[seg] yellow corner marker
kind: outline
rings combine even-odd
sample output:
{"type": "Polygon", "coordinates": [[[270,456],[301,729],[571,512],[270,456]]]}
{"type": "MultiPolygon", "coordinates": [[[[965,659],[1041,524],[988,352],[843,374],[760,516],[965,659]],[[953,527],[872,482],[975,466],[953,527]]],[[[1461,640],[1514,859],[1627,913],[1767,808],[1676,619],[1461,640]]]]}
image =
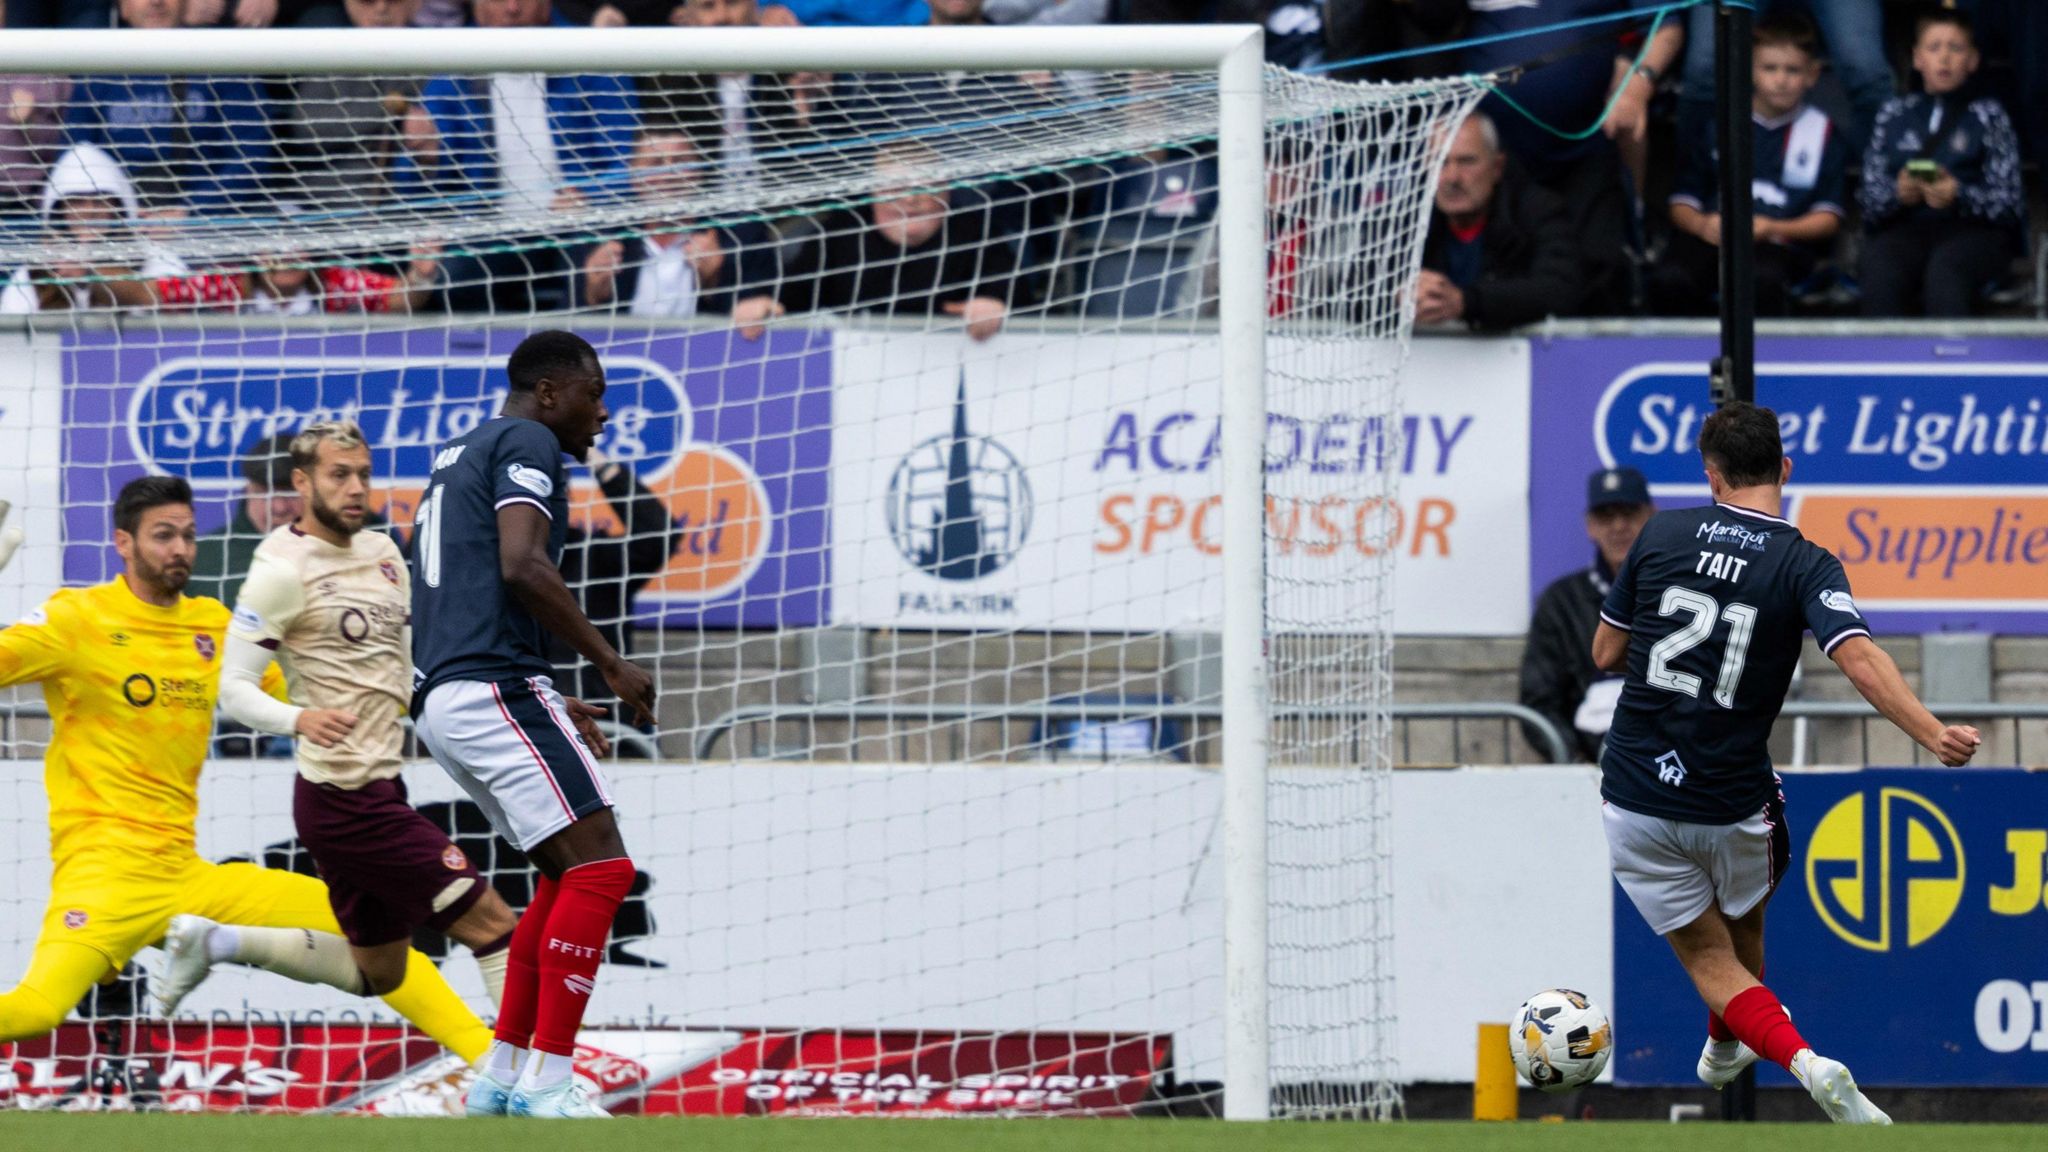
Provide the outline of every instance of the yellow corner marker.
{"type": "Polygon", "coordinates": [[[1515,1121],[1519,1113],[1517,1076],[1509,1046],[1508,1025],[1501,1023],[1480,1023],[1478,1027],[1478,1041],[1473,1100],[1473,1120],[1478,1121],[1515,1121]]]}

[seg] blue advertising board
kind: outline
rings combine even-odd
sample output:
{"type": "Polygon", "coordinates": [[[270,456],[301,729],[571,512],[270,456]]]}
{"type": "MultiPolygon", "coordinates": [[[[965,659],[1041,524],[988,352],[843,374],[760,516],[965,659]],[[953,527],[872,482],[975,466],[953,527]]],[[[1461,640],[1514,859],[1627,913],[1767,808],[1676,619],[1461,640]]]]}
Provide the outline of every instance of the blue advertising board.
{"type": "MultiPolygon", "coordinates": [[[[1758,402],[1776,408],[1793,472],[1786,514],[1806,535],[1841,558],[1857,600],[1879,631],[1900,632],[1966,629],[2012,633],[2048,633],[2048,340],[1784,337],[1759,340],[1758,402]]],[[[1582,525],[1585,476],[1596,468],[1623,466],[1642,470],[1662,507],[1688,506],[1707,498],[1695,443],[1700,424],[1709,412],[1707,364],[1717,347],[1710,338],[1539,339],[1532,344],[1532,595],[1592,556],[1582,525]]]]}
{"type": "MultiPolygon", "coordinates": [[[[1768,909],[1766,978],[1815,1049],[1849,1065],[1862,1083],[1897,1086],[2048,1085],[2048,774],[2013,770],[1868,769],[1852,773],[1788,773],[1784,789],[1793,845],[1792,863],[1768,909]]],[[[1690,1085],[1705,1032],[1705,1008],[1665,942],[1652,934],[1618,887],[1614,895],[1616,1082],[1637,1085],[1690,1085]]],[[[1765,1068],[1761,1084],[1791,1083],[1788,1074],[1765,1068]]]]}
{"type": "MultiPolygon", "coordinates": [[[[363,428],[372,450],[378,509],[404,529],[438,445],[496,414],[508,390],[504,361],[524,333],[513,331],[376,331],[345,334],[197,330],[164,332],[147,343],[112,333],[75,332],[65,345],[65,582],[98,582],[114,570],[109,503],[121,484],[147,471],[185,476],[195,485],[200,531],[213,531],[231,521],[244,487],[238,462],[260,440],[322,418],[351,418],[363,428]]],[[[829,611],[828,493],[831,446],[830,335],[786,330],[752,342],[731,332],[677,333],[607,330],[585,332],[605,360],[611,418],[599,448],[628,467],[666,504],[682,532],[669,565],[640,598],[642,616],[712,626],[815,626],[829,611]]],[[[620,519],[583,468],[575,467],[571,515],[590,532],[617,531],[620,519]]]]}

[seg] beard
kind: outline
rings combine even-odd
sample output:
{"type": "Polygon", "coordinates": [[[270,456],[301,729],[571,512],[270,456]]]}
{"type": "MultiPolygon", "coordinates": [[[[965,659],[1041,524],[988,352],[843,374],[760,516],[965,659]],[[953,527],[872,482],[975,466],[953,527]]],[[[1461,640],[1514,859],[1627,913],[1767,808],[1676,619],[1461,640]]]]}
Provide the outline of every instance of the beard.
{"type": "Polygon", "coordinates": [[[309,497],[308,505],[316,520],[324,526],[345,539],[351,537],[361,528],[361,524],[350,524],[337,509],[326,503],[316,492],[309,497]]]}
{"type": "Polygon", "coordinates": [[[181,594],[189,581],[192,572],[189,566],[173,567],[154,567],[137,555],[134,562],[135,573],[142,581],[166,594],[175,596],[181,594]]]}

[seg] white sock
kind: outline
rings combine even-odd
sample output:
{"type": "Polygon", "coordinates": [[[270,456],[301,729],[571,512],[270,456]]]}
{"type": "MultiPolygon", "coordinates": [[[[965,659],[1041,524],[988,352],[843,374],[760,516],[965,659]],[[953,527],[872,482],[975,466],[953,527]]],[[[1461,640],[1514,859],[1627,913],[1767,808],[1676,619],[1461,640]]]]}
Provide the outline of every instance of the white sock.
{"type": "MultiPolygon", "coordinates": [[[[346,940],[339,936],[310,930],[238,926],[231,930],[232,952],[221,958],[253,966],[305,983],[324,984],[354,995],[366,995],[369,989],[346,940]]],[[[217,946],[222,928],[209,935],[209,953],[217,946]]]]}
{"type": "Polygon", "coordinates": [[[480,1063],[481,1072],[504,1086],[518,1083],[529,1056],[528,1050],[494,1039],[480,1063]]]}
{"type": "Polygon", "coordinates": [[[497,1008],[502,1005],[510,947],[500,949],[488,955],[473,957],[492,1005],[497,1008]]]}
{"type": "Polygon", "coordinates": [[[531,1054],[521,1078],[519,1087],[530,1089],[548,1089],[568,1081],[573,1071],[573,1058],[534,1050],[531,1054]]]}
{"type": "Polygon", "coordinates": [[[239,944],[238,928],[230,925],[215,925],[209,932],[207,940],[207,948],[209,960],[216,963],[233,959],[239,944]]]}

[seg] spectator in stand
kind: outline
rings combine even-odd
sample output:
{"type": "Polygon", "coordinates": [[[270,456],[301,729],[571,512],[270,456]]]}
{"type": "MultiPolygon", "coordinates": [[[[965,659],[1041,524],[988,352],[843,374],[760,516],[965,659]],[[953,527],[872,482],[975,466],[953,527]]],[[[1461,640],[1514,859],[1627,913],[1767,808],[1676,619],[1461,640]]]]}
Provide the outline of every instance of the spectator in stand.
{"type": "Polygon", "coordinates": [[[679,129],[642,129],[631,164],[636,199],[660,211],[642,224],[639,236],[596,243],[575,254],[577,307],[645,317],[690,317],[701,313],[730,314],[737,297],[755,287],[772,285],[775,275],[775,235],[764,225],[754,221],[731,226],[703,227],[677,209],[698,187],[702,162],[689,135],[679,129]]]}
{"type": "Polygon", "coordinates": [[[1583,294],[1578,248],[1564,203],[1512,169],[1491,118],[1476,110],[1464,121],[1448,149],[1439,182],[1416,288],[1415,323],[1425,325],[1463,324],[1482,331],[1500,331],[1566,312],[1583,294]]]}
{"type": "Polygon", "coordinates": [[[1554,581],[1539,595],[1520,668],[1520,702],[1548,719],[1584,761],[1596,762],[1622,687],[1623,677],[1601,673],[1592,660],[1592,643],[1602,604],[1621,565],[1655,510],[1644,475],[1631,468],[1597,471],[1589,478],[1586,529],[1596,548],[1593,565],[1554,581]]]}
{"type": "Polygon", "coordinates": [[[281,433],[256,441],[243,456],[239,466],[245,481],[245,492],[228,524],[199,537],[186,595],[210,596],[232,605],[252,563],[256,548],[270,531],[297,518],[301,510],[300,498],[291,482],[292,465],[290,451],[294,433],[281,433]]]}
{"type": "MultiPolygon", "coordinates": [[[[67,137],[71,143],[99,145],[119,161],[132,180],[146,212],[222,214],[248,209],[256,202],[275,155],[267,102],[255,84],[242,77],[93,76],[78,81],[66,113],[67,137]]],[[[136,29],[167,30],[182,26],[185,0],[119,0],[122,22],[136,29]]]]}
{"type": "MultiPolygon", "coordinates": [[[[542,217],[549,209],[619,195],[639,116],[632,78],[620,75],[501,73],[486,77],[437,76],[424,86],[419,113],[407,116],[402,133],[405,154],[397,168],[398,187],[408,192],[444,198],[473,212],[487,196],[504,215],[542,217]]],[[[531,237],[507,250],[449,259],[447,303],[451,311],[507,311],[523,314],[569,305],[569,269],[558,247],[546,237],[531,237]]],[[[566,21],[551,20],[547,0],[473,0],[477,23],[486,28],[569,26],[566,21]]]]}
{"type": "MultiPolygon", "coordinates": [[[[780,163],[772,158],[764,165],[760,156],[796,149],[816,139],[812,129],[827,82],[817,74],[684,73],[641,77],[640,97],[643,119],[648,124],[671,122],[684,128],[693,138],[698,152],[710,158],[720,175],[729,182],[759,183],[764,175],[773,176],[780,163]]],[[[753,0],[682,0],[670,9],[669,22],[679,27],[761,27],[774,7],[763,9],[753,0]]]]}
{"type": "MultiPolygon", "coordinates": [[[[1791,289],[1807,278],[1829,251],[1843,221],[1848,150],[1844,137],[1825,113],[1805,102],[1820,73],[1819,40],[1811,23],[1794,12],[1765,17],[1754,29],[1752,131],[1755,139],[1753,193],[1756,305],[1758,315],[1781,316],[1788,314],[1791,289]]],[[[1711,314],[1718,289],[1722,223],[1714,124],[1697,124],[1695,137],[1686,142],[1668,209],[1674,234],[1648,288],[1656,311],[1669,315],[1711,314]]]]}
{"type": "MultiPolygon", "coordinates": [[[[1331,63],[1356,60],[1463,39],[1470,14],[1467,0],[1326,0],[1323,17],[1326,53],[1331,63]]],[[[1432,54],[1404,57],[1367,66],[1341,69],[1332,74],[1340,79],[1406,81],[1452,74],[1460,69],[1454,54],[1432,54]]]]}
{"type": "Polygon", "coordinates": [[[985,0],[983,7],[986,20],[994,25],[1081,25],[1102,23],[1108,19],[1110,12],[1110,0],[985,0]]]}
{"type": "Polygon", "coordinates": [[[5,26],[19,28],[105,29],[111,24],[112,8],[111,0],[5,0],[5,26]]]}
{"type": "Polygon", "coordinates": [[[1007,316],[1016,260],[1010,243],[990,237],[991,208],[979,192],[915,186],[930,173],[934,154],[920,143],[898,143],[879,148],[877,167],[884,188],[894,188],[863,208],[833,210],[819,218],[823,235],[795,259],[773,294],[760,293],[738,301],[733,316],[746,338],[759,338],[761,321],[790,312],[842,310],[900,315],[949,315],[962,319],[972,340],[988,340],[1000,331],[1007,316]]]}
{"type": "MultiPolygon", "coordinates": [[[[42,193],[41,214],[52,245],[100,244],[125,238],[141,245],[139,201],[132,184],[117,161],[102,149],[85,144],[65,152],[52,167],[42,193]]],[[[183,275],[187,268],[173,255],[144,248],[145,256],[129,265],[88,265],[77,262],[75,256],[47,267],[18,267],[0,292],[0,314],[20,315],[48,311],[99,308],[148,308],[157,303],[153,283],[160,278],[183,275]]]]}
{"type": "Polygon", "coordinates": [[[0,90],[6,94],[5,116],[0,118],[0,215],[33,211],[52,164],[65,147],[61,114],[73,88],[68,78],[13,74],[0,77],[0,90]]]}
{"type": "MultiPolygon", "coordinates": [[[[1880,109],[1894,92],[1894,75],[1885,51],[1882,0],[1796,0],[1811,13],[1832,68],[1839,74],[1853,114],[1844,128],[1852,155],[1867,142],[1880,109]]],[[[1714,5],[1709,2],[1688,12],[1678,129],[1682,140],[1714,132],[1715,82],[1714,5]]],[[[1791,0],[1764,0],[1756,5],[1760,19],[1791,6],[1791,0]]]]}
{"type": "Polygon", "coordinates": [[[569,23],[601,28],[636,26],[657,26],[667,22],[672,0],[554,0],[554,12],[569,23]]]}
{"type": "MultiPolygon", "coordinates": [[[[921,73],[856,73],[841,77],[835,93],[835,103],[845,117],[844,131],[861,136],[883,123],[897,129],[953,124],[1041,107],[1052,81],[1050,74],[973,73],[956,71],[921,73]]],[[[986,25],[982,0],[929,0],[929,27],[966,27],[986,25]]]]}
{"type": "MultiPolygon", "coordinates": [[[[664,569],[684,537],[663,501],[624,464],[609,459],[594,445],[583,463],[597,483],[623,532],[613,535],[577,524],[569,526],[559,565],[563,580],[575,593],[585,615],[620,655],[632,653],[632,602],[664,569]]],[[[612,718],[623,722],[629,719],[617,709],[617,698],[598,673],[559,638],[550,636],[550,658],[564,673],[564,684],[573,684],[579,700],[613,708],[612,718]]]]}
{"type": "Polygon", "coordinates": [[[347,27],[349,22],[346,13],[336,0],[186,0],[183,20],[187,27],[230,27],[253,28],[280,27],[347,27]]]}
{"type": "Polygon", "coordinates": [[[1860,199],[1867,236],[1861,266],[1863,314],[1872,317],[1912,316],[1960,317],[1972,314],[1983,289],[2005,274],[2026,236],[2026,207],[2016,135],[2003,107],[1993,98],[1971,98],[1962,90],[1979,63],[1971,26],[1963,14],[1946,10],[1922,17],[1918,22],[1912,58],[1924,91],[1889,100],[1881,113],[1865,160],[1860,199]]]}
{"type": "Polygon", "coordinates": [[[787,14],[789,23],[804,26],[850,26],[863,27],[914,26],[926,23],[929,16],[926,0],[787,0],[764,9],[762,24],[780,27],[781,17],[776,8],[787,14]]]}
{"type": "MultiPolygon", "coordinates": [[[[420,116],[421,83],[417,78],[338,75],[296,76],[289,81],[291,112],[284,129],[284,149],[293,184],[292,193],[329,210],[371,208],[393,198],[392,168],[401,152],[401,128],[409,116],[420,116]]],[[[346,0],[347,22],[355,28],[406,28],[419,10],[421,0],[346,0]]]]}
{"type": "Polygon", "coordinates": [[[2012,64],[2008,85],[2003,92],[2004,104],[2013,115],[2021,138],[2022,151],[2036,166],[2048,166],[2048,5],[2038,0],[1958,0],[1954,6],[1972,15],[1979,41],[2003,46],[2002,55],[2012,64]]]}
{"type": "Polygon", "coordinates": [[[1621,55],[1608,39],[1588,48],[1586,38],[1602,36],[1598,30],[1572,29],[1533,35],[1516,35],[1566,21],[1655,6],[1658,0],[1525,0],[1511,4],[1473,5],[1465,35],[1473,38],[1508,35],[1514,38],[1464,49],[1459,71],[1486,73],[1529,65],[1510,90],[1515,100],[1544,123],[1566,132],[1595,124],[1612,96],[1614,107],[1600,132],[1585,140],[1566,140],[1506,106],[1497,94],[1481,105],[1494,119],[1505,148],[1531,180],[1559,197],[1565,204],[1585,270],[1582,299],[1556,309],[1597,314],[1621,311],[1629,303],[1629,249],[1636,213],[1621,147],[1639,153],[1645,143],[1649,101],[1657,82],[1677,59],[1685,40],[1680,25],[1668,19],[1647,48],[1642,71],[1632,71],[1633,54],[1621,55]]]}

